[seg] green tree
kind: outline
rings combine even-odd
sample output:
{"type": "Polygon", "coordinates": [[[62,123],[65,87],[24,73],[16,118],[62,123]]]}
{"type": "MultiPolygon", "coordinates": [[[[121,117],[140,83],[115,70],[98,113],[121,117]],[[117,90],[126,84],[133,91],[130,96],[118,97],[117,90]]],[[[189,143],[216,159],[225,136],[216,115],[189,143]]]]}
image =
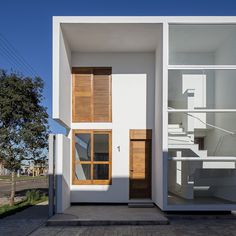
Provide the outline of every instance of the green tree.
{"type": "Polygon", "coordinates": [[[6,168],[11,171],[11,184],[10,205],[14,205],[15,189],[15,181],[16,172],[20,167],[22,162],[31,160],[35,161],[46,158],[47,141],[49,132],[48,121],[48,115],[46,109],[42,104],[43,96],[42,94],[44,85],[42,79],[38,77],[34,78],[24,77],[15,73],[8,74],[5,70],[0,70],[0,156],[3,160],[6,168]]]}

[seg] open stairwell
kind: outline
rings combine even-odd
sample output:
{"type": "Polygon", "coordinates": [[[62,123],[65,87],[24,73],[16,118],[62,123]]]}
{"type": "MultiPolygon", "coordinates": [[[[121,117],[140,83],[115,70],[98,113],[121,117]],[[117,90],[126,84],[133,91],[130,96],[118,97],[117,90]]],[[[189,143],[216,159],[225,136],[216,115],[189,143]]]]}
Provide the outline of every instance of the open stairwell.
{"type": "Polygon", "coordinates": [[[199,146],[198,144],[194,144],[194,135],[188,135],[181,126],[180,124],[169,124],[168,127],[168,148],[172,150],[180,150],[185,151],[183,150],[188,150],[188,154],[190,154],[192,150],[192,154],[194,158],[195,157],[203,158],[207,157],[207,150],[199,150],[199,146]]]}
{"type": "MultiPolygon", "coordinates": [[[[168,138],[169,160],[173,160],[169,164],[169,170],[173,170],[169,174],[169,191],[182,197],[186,199],[192,199],[196,196],[206,196],[213,192],[217,190],[218,186],[221,186],[225,180],[226,185],[229,181],[230,175],[229,169],[235,168],[236,158],[227,156],[228,157],[220,156],[208,156],[207,150],[199,150],[199,145],[194,143],[194,132],[188,134],[183,128],[180,124],[168,124],[168,138]],[[218,175],[220,169],[223,175],[218,175]]],[[[230,181],[235,181],[235,179],[231,179],[230,181]]]]}

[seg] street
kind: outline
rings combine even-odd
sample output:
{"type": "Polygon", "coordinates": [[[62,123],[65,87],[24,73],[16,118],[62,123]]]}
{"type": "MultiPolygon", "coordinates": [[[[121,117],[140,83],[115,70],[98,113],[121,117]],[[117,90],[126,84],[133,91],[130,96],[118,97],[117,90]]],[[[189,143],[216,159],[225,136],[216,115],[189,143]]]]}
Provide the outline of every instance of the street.
{"type": "MultiPolygon", "coordinates": [[[[43,192],[47,193],[48,184],[48,180],[45,178],[34,178],[36,179],[25,180],[21,180],[16,182],[16,200],[19,200],[25,196],[26,191],[27,191],[30,189],[34,189],[36,188],[43,192]]],[[[10,193],[11,189],[11,182],[8,180],[2,180],[1,178],[0,183],[0,205],[3,205],[8,203],[8,197],[10,193]]]]}

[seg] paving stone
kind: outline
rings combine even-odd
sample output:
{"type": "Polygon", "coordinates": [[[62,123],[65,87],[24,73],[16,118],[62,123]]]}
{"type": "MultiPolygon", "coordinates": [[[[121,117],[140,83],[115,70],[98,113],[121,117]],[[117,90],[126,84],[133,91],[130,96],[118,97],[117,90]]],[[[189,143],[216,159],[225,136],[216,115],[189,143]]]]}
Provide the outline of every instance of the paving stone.
{"type": "Polygon", "coordinates": [[[4,218],[5,219],[0,220],[0,236],[41,236],[45,235],[50,236],[122,236],[236,236],[236,220],[232,219],[228,219],[222,216],[222,219],[200,219],[199,217],[188,219],[172,219],[169,225],[155,225],[135,226],[131,225],[119,226],[118,225],[112,226],[63,226],[46,226],[45,224],[47,217],[47,209],[45,210],[45,214],[43,214],[43,209],[40,214],[39,208],[33,208],[28,211],[31,215],[31,216],[25,212],[17,213],[16,215],[4,218]],[[27,220],[23,218],[27,216],[27,220]]]}
{"type": "Polygon", "coordinates": [[[71,227],[50,227],[44,226],[37,230],[31,235],[36,236],[41,235],[58,235],[62,236],[66,235],[73,236],[71,235],[88,236],[151,236],[220,236],[236,236],[236,220],[201,220],[197,219],[195,220],[183,220],[171,221],[171,225],[161,225],[139,226],[91,226],[87,227],[83,226],[71,227]],[[50,233],[52,229],[55,229],[52,234],[50,233]],[[58,229],[58,231],[55,230],[58,229]]]}

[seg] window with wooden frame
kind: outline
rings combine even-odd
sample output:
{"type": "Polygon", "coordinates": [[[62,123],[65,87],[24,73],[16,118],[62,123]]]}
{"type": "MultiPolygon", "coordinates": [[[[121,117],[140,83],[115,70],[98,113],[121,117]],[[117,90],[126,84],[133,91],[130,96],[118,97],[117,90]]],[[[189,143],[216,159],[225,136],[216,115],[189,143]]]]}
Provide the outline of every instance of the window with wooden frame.
{"type": "Polygon", "coordinates": [[[73,178],[73,184],[93,185],[107,185],[111,184],[112,157],[111,140],[111,130],[73,130],[73,137],[72,148],[73,152],[72,155],[73,161],[72,159],[73,166],[72,170],[73,178]]]}
{"type": "Polygon", "coordinates": [[[72,122],[112,122],[112,105],[111,98],[112,100],[111,84],[112,80],[111,75],[112,73],[111,68],[98,67],[94,68],[87,67],[80,68],[72,68],[72,74],[73,72],[72,81],[72,122]]]}

